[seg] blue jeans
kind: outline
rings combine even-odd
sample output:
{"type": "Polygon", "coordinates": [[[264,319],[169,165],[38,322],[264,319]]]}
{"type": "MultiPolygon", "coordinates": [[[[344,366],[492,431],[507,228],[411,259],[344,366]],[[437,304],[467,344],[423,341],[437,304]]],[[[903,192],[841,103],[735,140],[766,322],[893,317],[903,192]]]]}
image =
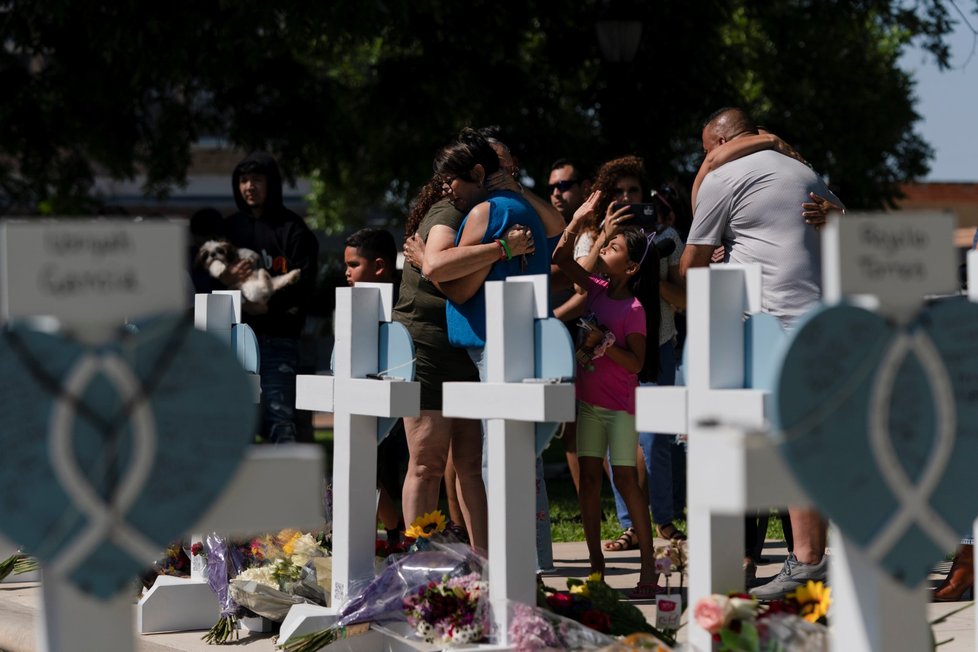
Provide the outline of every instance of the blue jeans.
{"type": "MultiPolygon", "coordinates": [[[[639,432],[639,443],[645,460],[649,502],[655,522],[659,524],[668,524],[674,519],[673,498],[672,454],[676,441],[675,436],[670,434],[665,435],[648,432],[639,432]]],[[[660,369],[655,386],[673,386],[676,380],[676,364],[675,340],[670,340],[659,347],[660,369]]],[[[625,504],[612,481],[612,489],[614,494],[617,516],[623,529],[632,528],[632,521],[625,504]]]]}
{"type": "Polygon", "coordinates": [[[296,377],[299,360],[299,343],[297,339],[277,337],[257,336],[260,357],[261,411],[262,416],[261,433],[268,443],[291,443],[296,441],[295,407],[296,401],[296,377]]]}
{"type": "MultiPolygon", "coordinates": [[[[537,570],[549,570],[554,568],[552,548],[551,521],[549,515],[549,501],[545,482],[542,458],[539,454],[536,458],[535,505],[537,570]]],[[[478,369],[481,382],[487,382],[487,371],[484,348],[471,348],[467,350],[471,359],[478,369]]],[[[482,419],[483,449],[482,476],[488,491],[487,421],[482,419]]]]}

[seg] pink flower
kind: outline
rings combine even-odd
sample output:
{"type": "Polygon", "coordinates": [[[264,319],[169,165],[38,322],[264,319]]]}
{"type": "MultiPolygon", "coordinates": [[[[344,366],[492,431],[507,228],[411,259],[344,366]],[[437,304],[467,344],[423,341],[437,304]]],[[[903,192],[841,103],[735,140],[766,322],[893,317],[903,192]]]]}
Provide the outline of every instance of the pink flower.
{"type": "Polygon", "coordinates": [[[700,599],[697,603],[694,610],[694,616],[697,624],[713,634],[717,634],[723,627],[725,623],[724,613],[728,599],[724,596],[714,594],[710,596],[700,599]]]}
{"type": "Polygon", "coordinates": [[[655,559],[655,568],[658,573],[667,574],[671,574],[673,567],[672,560],[668,557],[663,557],[655,559]]]}

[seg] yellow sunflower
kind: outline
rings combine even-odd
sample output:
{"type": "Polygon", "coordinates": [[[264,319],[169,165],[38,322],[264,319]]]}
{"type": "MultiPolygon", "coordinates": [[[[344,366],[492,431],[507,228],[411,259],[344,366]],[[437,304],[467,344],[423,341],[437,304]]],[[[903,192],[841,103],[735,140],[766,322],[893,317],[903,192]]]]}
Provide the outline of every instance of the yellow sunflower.
{"type": "Polygon", "coordinates": [[[798,588],[793,593],[789,593],[786,597],[794,600],[799,604],[801,616],[808,621],[814,623],[827,614],[828,609],[831,604],[831,588],[825,586],[823,582],[817,582],[809,580],[805,585],[798,588]]]}
{"type": "Polygon", "coordinates": [[[429,538],[433,535],[444,531],[447,525],[445,517],[439,510],[435,510],[417,518],[405,532],[405,536],[413,539],[424,538],[429,538]]]}

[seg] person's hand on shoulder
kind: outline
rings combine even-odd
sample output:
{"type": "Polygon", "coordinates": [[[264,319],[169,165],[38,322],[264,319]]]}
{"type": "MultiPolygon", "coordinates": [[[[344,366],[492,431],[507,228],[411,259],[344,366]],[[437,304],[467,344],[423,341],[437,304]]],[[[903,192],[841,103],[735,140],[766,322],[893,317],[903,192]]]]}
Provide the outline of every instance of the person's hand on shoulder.
{"type": "Polygon", "coordinates": [[[423,265],[425,249],[425,244],[417,232],[409,238],[405,240],[403,250],[405,262],[420,270],[423,265]]]}
{"type": "Polygon", "coordinates": [[[837,211],[844,214],[845,212],[843,207],[811,191],[809,194],[811,201],[802,203],[802,216],[807,224],[812,225],[817,230],[826,223],[828,214],[833,211],[837,211]]]}
{"type": "Polygon", "coordinates": [[[504,235],[504,239],[513,257],[532,253],[535,251],[535,244],[531,229],[518,224],[512,226],[504,235]]]}

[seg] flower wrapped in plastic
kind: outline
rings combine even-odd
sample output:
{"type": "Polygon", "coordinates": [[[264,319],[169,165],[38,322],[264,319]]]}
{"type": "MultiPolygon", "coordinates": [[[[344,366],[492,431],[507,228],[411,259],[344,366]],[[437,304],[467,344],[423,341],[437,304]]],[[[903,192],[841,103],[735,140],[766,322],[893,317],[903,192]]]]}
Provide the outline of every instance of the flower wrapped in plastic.
{"type": "MultiPolygon", "coordinates": [[[[283,590],[283,583],[276,568],[280,564],[269,564],[247,569],[230,581],[230,593],[235,602],[256,614],[276,622],[282,622],[293,605],[300,604],[322,604],[298,594],[294,590],[283,590]]],[[[284,584],[290,587],[296,586],[297,582],[287,580],[284,584]]]]}
{"type": "Polygon", "coordinates": [[[534,652],[541,650],[597,650],[614,644],[615,639],[607,634],[598,631],[578,621],[558,614],[550,610],[517,602],[510,602],[508,606],[509,612],[508,646],[521,651],[534,652]]]}
{"type": "Polygon", "coordinates": [[[457,577],[444,576],[440,581],[431,581],[403,600],[407,621],[425,642],[449,647],[479,642],[487,637],[489,630],[488,584],[478,572],[457,577]]]}
{"type": "Polygon", "coordinates": [[[544,587],[541,606],[545,606],[556,613],[584,624],[598,631],[615,636],[626,636],[636,633],[648,633],[670,646],[675,645],[675,637],[672,633],[658,629],[649,623],[639,609],[629,602],[623,599],[620,592],[606,584],[598,573],[594,573],[584,580],[572,578],[567,579],[568,591],[558,591],[544,587]]]}
{"type": "Polygon", "coordinates": [[[326,557],[327,552],[310,533],[303,533],[293,530],[284,530],[278,534],[253,540],[250,546],[256,560],[260,560],[261,564],[245,569],[230,581],[231,597],[240,605],[259,615],[276,622],[282,622],[292,606],[296,604],[326,604],[326,595],[316,582],[316,560],[326,557]],[[313,581],[303,581],[311,577],[313,581]]]}
{"type": "Polygon", "coordinates": [[[404,600],[432,582],[472,575],[484,576],[484,561],[472,552],[468,546],[435,544],[432,549],[397,556],[374,580],[357,591],[355,595],[340,608],[336,624],[328,629],[298,637],[292,638],[279,646],[287,652],[311,652],[348,636],[352,625],[369,622],[407,621],[407,615],[404,608],[404,600]]]}
{"type": "Polygon", "coordinates": [[[209,534],[203,541],[207,561],[206,575],[209,586],[217,598],[220,614],[218,621],[201,639],[212,644],[222,644],[233,638],[237,639],[237,621],[242,612],[240,607],[230,594],[230,580],[244,570],[245,561],[240,551],[234,546],[229,544],[228,540],[216,534],[209,534]]]}

